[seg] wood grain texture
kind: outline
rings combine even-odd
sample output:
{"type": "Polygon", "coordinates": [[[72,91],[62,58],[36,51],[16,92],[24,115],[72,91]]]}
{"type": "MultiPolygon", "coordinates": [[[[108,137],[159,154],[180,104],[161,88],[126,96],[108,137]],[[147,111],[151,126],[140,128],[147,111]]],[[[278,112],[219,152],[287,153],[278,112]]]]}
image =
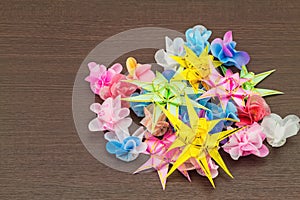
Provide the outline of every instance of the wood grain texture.
{"type": "MultiPolygon", "coordinates": [[[[300,175],[299,171],[300,159],[300,135],[290,138],[284,147],[270,150],[269,156],[262,159],[251,155],[234,162],[228,155],[222,154],[235,178],[230,180],[220,169],[220,175],[215,180],[217,188],[213,189],[207,179],[191,172],[192,183],[187,182],[179,173],[175,173],[168,180],[166,191],[162,191],[157,175],[153,173],[131,175],[113,170],[105,166],[92,157],[83,146],[75,130],[72,115],[72,89],[77,70],[87,54],[101,41],[119,32],[133,28],[150,26],[170,28],[181,32],[196,24],[203,24],[213,31],[212,38],[221,36],[228,30],[232,30],[239,49],[249,52],[252,60],[248,66],[254,73],[276,68],[276,72],[262,83],[261,87],[272,88],[284,91],[285,95],[270,97],[266,99],[274,112],[284,116],[292,113],[300,115],[299,97],[300,73],[299,63],[300,41],[300,0],[286,1],[282,0],[270,1],[150,1],[127,1],[113,2],[108,0],[96,1],[86,1],[64,0],[59,1],[43,0],[16,1],[12,0],[0,0],[0,7],[0,159],[0,199],[216,199],[300,199],[300,175]]],[[[154,49],[135,51],[135,55],[142,63],[153,62],[154,49]]],[[[124,62],[123,56],[119,61],[124,62]]]]}

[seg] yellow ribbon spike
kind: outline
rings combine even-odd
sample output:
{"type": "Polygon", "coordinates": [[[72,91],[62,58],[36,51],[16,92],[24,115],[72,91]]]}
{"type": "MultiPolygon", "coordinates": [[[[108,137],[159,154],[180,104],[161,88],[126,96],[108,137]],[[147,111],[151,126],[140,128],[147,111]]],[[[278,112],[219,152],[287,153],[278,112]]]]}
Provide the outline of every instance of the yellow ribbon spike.
{"type": "Polygon", "coordinates": [[[191,127],[185,124],[166,109],[161,107],[161,109],[165,114],[174,127],[176,131],[176,139],[168,150],[169,151],[174,148],[179,147],[185,147],[181,153],[178,158],[174,163],[167,175],[167,177],[169,176],[185,162],[191,158],[193,158],[201,168],[207,177],[214,188],[215,187],[209,167],[207,161],[207,157],[211,157],[230,177],[233,177],[224,162],[221,156],[218,151],[220,141],[228,137],[241,129],[241,128],[223,131],[218,133],[213,134],[209,134],[209,131],[213,129],[220,121],[225,120],[235,121],[235,120],[228,118],[219,119],[210,121],[208,121],[204,118],[199,118],[189,98],[185,94],[187,108],[191,127]]]}
{"type": "Polygon", "coordinates": [[[189,159],[190,152],[188,151],[190,151],[190,147],[188,146],[186,146],[183,151],[182,151],[180,155],[177,159],[175,163],[174,163],[172,167],[169,171],[167,175],[168,178],[179,166],[180,166],[189,159]]]}
{"type": "Polygon", "coordinates": [[[207,162],[206,157],[201,157],[203,158],[197,159],[196,160],[201,167],[203,171],[207,177],[214,188],[215,188],[215,186],[210,170],[207,162]]]}
{"type": "Polygon", "coordinates": [[[232,178],[233,178],[232,174],[230,172],[224,162],[218,151],[219,150],[215,148],[213,149],[209,152],[209,154],[222,169],[232,178]]]}

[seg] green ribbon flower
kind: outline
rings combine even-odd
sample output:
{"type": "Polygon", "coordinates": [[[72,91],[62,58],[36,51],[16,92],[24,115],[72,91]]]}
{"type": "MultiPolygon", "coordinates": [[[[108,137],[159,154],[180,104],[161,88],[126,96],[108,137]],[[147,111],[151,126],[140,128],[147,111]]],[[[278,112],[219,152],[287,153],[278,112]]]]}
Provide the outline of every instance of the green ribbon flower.
{"type": "MultiPolygon", "coordinates": [[[[136,80],[126,80],[126,81],[139,87],[146,91],[144,92],[146,93],[135,96],[121,99],[126,101],[135,102],[150,102],[154,104],[153,117],[153,123],[154,127],[159,117],[162,112],[161,107],[166,107],[173,115],[178,116],[179,112],[179,106],[186,106],[186,101],[184,97],[185,94],[196,94],[192,87],[187,86],[186,82],[182,81],[171,80],[170,83],[160,72],[156,72],[156,78],[151,82],[144,82],[136,80]]],[[[207,110],[209,110],[195,101],[191,100],[194,107],[201,108],[207,110]]],[[[199,89],[196,93],[203,93],[204,91],[199,89]]]]}

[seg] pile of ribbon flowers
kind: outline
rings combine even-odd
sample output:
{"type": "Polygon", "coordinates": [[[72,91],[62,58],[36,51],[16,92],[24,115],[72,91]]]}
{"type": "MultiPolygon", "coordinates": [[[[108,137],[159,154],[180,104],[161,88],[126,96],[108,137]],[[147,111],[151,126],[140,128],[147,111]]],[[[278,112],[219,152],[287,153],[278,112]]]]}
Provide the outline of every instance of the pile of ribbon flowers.
{"type": "Polygon", "coordinates": [[[171,39],[166,36],[166,49],[159,49],[155,55],[155,60],[162,70],[153,72],[150,64],[139,64],[134,57],[129,57],[126,62],[127,73],[122,74],[123,68],[121,64],[115,64],[108,68],[92,61],[88,65],[90,73],[86,79],[90,84],[91,90],[102,99],[103,103],[93,103],[89,108],[98,116],[89,123],[89,131],[103,131],[106,141],[106,150],[111,154],[115,154],[118,159],[128,162],[135,160],[141,153],[149,155],[149,160],[137,169],[134,173],[152,169],[157,170],[163,189],[165,189],[166,179],[177,169],[190,181],[188,170],[196,170],[199,174],[208,178],[213,187],[215,187],[213,179],[218,175],[219,166],[232,178],[231,174],[219,153],[220,147],[230,155],[232,159],[237,160],[242,156],[253,154],[259,157],[265,157],[270,152],[264,142],[265,138],[270,147],[279,147],[285,144],[287,138],[297,134],[299,130],[299,118],[293,114],[283,118],[271,112],[269,107],[263,97],[283,93],[275,90],[257,88],[256,85],[276,70],[273,70],[256,74],[249,72],[246,66],[250,59],[248,53],[236,50],[236,43],[233,39],[231,31],[226,32],[223,38],[216,38],[210,44],[208,40],[213,33],[200,24],[187,30],[185,34],[186,40],[179,38],[171,39]],[[132,124],[131,111],[141,118],[140,126],[134,133],[130,133],[129,128],[132,124]]]}

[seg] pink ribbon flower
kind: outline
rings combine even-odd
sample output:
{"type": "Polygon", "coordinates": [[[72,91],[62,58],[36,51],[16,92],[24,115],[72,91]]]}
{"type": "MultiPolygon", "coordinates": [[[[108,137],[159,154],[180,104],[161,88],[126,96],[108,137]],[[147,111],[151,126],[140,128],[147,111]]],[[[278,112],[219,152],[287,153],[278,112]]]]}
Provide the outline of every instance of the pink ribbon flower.
{"type": "MultiPolygon", "coordinates": [[[[223,110],[225,110],[228,102],[231,98],[239,107],[244,107],[244,98],[250,95],[250,92],[243,89],[242,86],[248,79],[240,78],[239,74],[237,73],[233,73],[229,68],[226,72],[225,77],[220,76],[217,80],[204,80],[211,86],[213,81],[215,82],[214,86],[198,98],[202,99],[210,97],[215,97],[215,96],[219,98],[223,110]]],[[[218,77],[217,75],[215,76],[210,76],[210,78],[217,77],[218,77]]]]}
{"type": "Polygon", "coordinates": [[[95,112],[98,116],[90,122],[88,127],[90,131],[102,131],[106,130],[115,131],[119,131],[128,132],[128,128],[131,124],[132,123],[132,119],[130,117],[126,117],[130,114],[130,112],[128,108],[122,108],[121,105],[121,97],[119,96],[115,98],[116,99],[110,98],[106,99],[102,104],[102,105],[98,103],[93,103],[90,107],[91,111],[95,112]]]}
{"type": "Polygon", "coordinates": [[[229,153],[232,158],[232,159],[237,160],[241,156],[246,156],[252,154],[253,154],[259,157],[264,157],[268,155],[269,151],[268,149],[263,143],[266,137],[264,133],[263,132],[263,128],[257,123],[255,123],[239,131],[230,137],[229,141],[224,145],[223,144],[223,148],[225,152],[229,153]]]}
{"type": "MultiPolygon", "coordinates": [[[[125,80],[126,80],[126,76],[122,74],[116,74],[112,79],[110,85],[108,86],[103,87],[100,91],[100,97],[105,100],[105,99],[110,98],[110,97],[115,98],[120,95],[123,98],[130,97],[136,90],[137,88],[138,87],[130,83],[124,82],[122,81],[125,80]]],[[[122,101],[122,107],[126,107],[128,108],[130,107],[130,103],[127,101],[122,101]]]]}
{"type": "Polygon", "coordinates": [[[91,89],[94,93],[99,95],[100,90],[105,86],[107,86],[111,84],[112,79],[116,74],[120,74],[123,68],[121,64],[117,63],[112,66],[111,68],[107,69],[106,68],[104,65],[100,65],[94,62],[89,62],[88,65],[90,72],[89,76],[84,79],[88,82],[90,82],[90,87],[91,89]]]}
{"type": "MultiPolygon", "coordinates": [[[[170,151],[167,151],[168,149],[172,144],[176,138],[176,136],[170,129],[163,137],[162,139],[159,139],[147,132],[145,134],[146,138],[145,142],[148,146],[146,152],[148,154],[150,154],[150,159],[147,161],[140,167],[134,172],[134,174],[146,170],[153,168],[156,170],[159,176],[163,189],[165,189],[166,182],[169,165],[173,160],[174,162],[174,157],[178,156],[180,150],[177,148],[170,151]]],[[[190,178],[186,170],[182,164],[182,167],[178,168],[181,173],[190,180],[190,178]]]]}

